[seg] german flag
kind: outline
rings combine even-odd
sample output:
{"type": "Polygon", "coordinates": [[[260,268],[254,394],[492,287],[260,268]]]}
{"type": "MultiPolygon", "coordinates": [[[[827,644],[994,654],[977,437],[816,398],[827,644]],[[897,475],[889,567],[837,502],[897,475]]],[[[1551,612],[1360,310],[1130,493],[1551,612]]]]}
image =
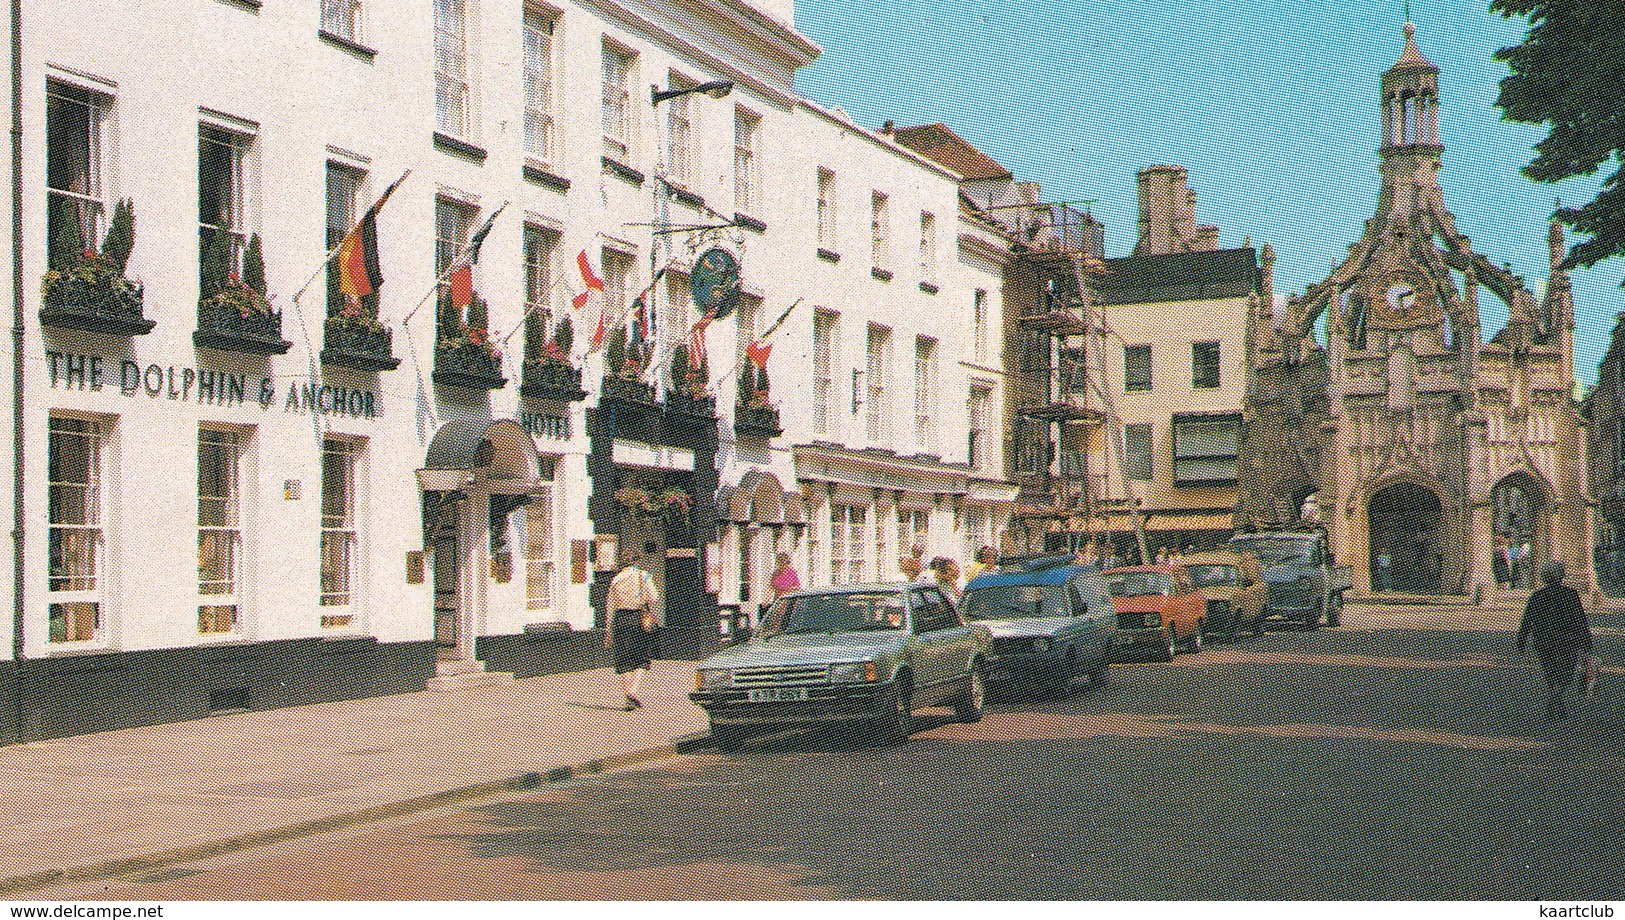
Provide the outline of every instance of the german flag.
{"type": "Polygon", "coordinates": [[[409,172],[392,183],[340,243],[334,256],[340,270],[340,289],[347,298],[357,299],[375,293],[384,281],[379,263],[376,227],[376,215],[409,172]]]}

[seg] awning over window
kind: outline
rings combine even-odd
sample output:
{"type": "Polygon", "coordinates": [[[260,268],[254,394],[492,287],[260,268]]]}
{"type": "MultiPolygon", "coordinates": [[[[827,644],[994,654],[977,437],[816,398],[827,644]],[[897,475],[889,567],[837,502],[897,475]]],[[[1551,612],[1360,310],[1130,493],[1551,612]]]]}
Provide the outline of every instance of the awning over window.
{"type": "Polygon", "coordinates": [[[1175,531],[1233,530],[1233,513],[1229,511],[1215,511],[1194,513],[1151,514],[1146,525],[1146,530],[1164,532],[1175,531]]]}
{"type": "Polygon", "coordinates": [[[802,524],[806,522],[804,502],[799,494],[786,492],[774,474],[759,470],[750,470],[744,476],[738,486],[722,486],[717,493],[718,516],[723,520],[744,523],[775,524],[802,524]]]}

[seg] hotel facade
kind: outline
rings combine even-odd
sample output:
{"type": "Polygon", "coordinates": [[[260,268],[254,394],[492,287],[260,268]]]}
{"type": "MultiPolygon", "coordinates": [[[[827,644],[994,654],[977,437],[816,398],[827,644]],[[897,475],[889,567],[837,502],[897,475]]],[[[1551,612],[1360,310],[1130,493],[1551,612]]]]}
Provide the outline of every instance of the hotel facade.
{"type": "Polygon", "coordinates": [[[48,0],[25,7],[21,76],[20,339],[12,349],[18,449],[4,458],[22,515],[11,642],[0,665],[0,741],[26,739],[601,666],[606,583],[630,548],[659,544],[669,657],[703,655],[756,613],[781,550],[811,585],[884,578],[911,544],[956,559],[1001,540],[1015,494],[1003,478],[1001,314],[1007,238],[961,216],[958,174],[795,93],[794,74],[820,51],[794,28],[791,0],[521,2],[517,0],[194,0],[169,6],[48,0]],[[390,187],[376,215],[376,292],[352,297],[323,258],[390,187]],[[723,290],[724,314],[705,326],[693,290],[723,290]],[[100,19],[120,30],[57,29],[51,23],[100,19]]]}

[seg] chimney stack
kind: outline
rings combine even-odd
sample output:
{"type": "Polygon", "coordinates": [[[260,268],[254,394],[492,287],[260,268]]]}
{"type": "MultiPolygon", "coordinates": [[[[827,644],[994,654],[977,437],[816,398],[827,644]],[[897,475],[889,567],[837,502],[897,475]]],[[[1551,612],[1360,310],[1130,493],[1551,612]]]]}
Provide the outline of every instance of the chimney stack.
{"type": "Polygon", "coordinates": [[[1139,239],[1134,250],[1136,256],[1198,251],[1212,251],[1218,249],[1218,228],[1214,225],[1195,225],[1195,191],[1188,188],[1186,168],[1174,165],[1157,165],[1140,170],[1138,174],[1139,239]]]}

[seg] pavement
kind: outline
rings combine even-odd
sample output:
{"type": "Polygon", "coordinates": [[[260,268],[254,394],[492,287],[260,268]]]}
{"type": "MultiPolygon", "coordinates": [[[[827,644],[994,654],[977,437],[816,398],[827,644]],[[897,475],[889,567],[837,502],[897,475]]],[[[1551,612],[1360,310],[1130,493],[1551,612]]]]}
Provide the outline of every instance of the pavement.
{"type": "Polygon", "coordinates": [[[414,693],[249,713],[0,747],[0,824],[0,895],[198,859],[412,813],[502,792],[667,757],[700,743],[707,728],[704,714],[685,698],[693,683],[692,662],[657,662],[640,696],[644,709],[623,713],[619,681],[609,669],[539,677],[474,690],[414,693]]]}

